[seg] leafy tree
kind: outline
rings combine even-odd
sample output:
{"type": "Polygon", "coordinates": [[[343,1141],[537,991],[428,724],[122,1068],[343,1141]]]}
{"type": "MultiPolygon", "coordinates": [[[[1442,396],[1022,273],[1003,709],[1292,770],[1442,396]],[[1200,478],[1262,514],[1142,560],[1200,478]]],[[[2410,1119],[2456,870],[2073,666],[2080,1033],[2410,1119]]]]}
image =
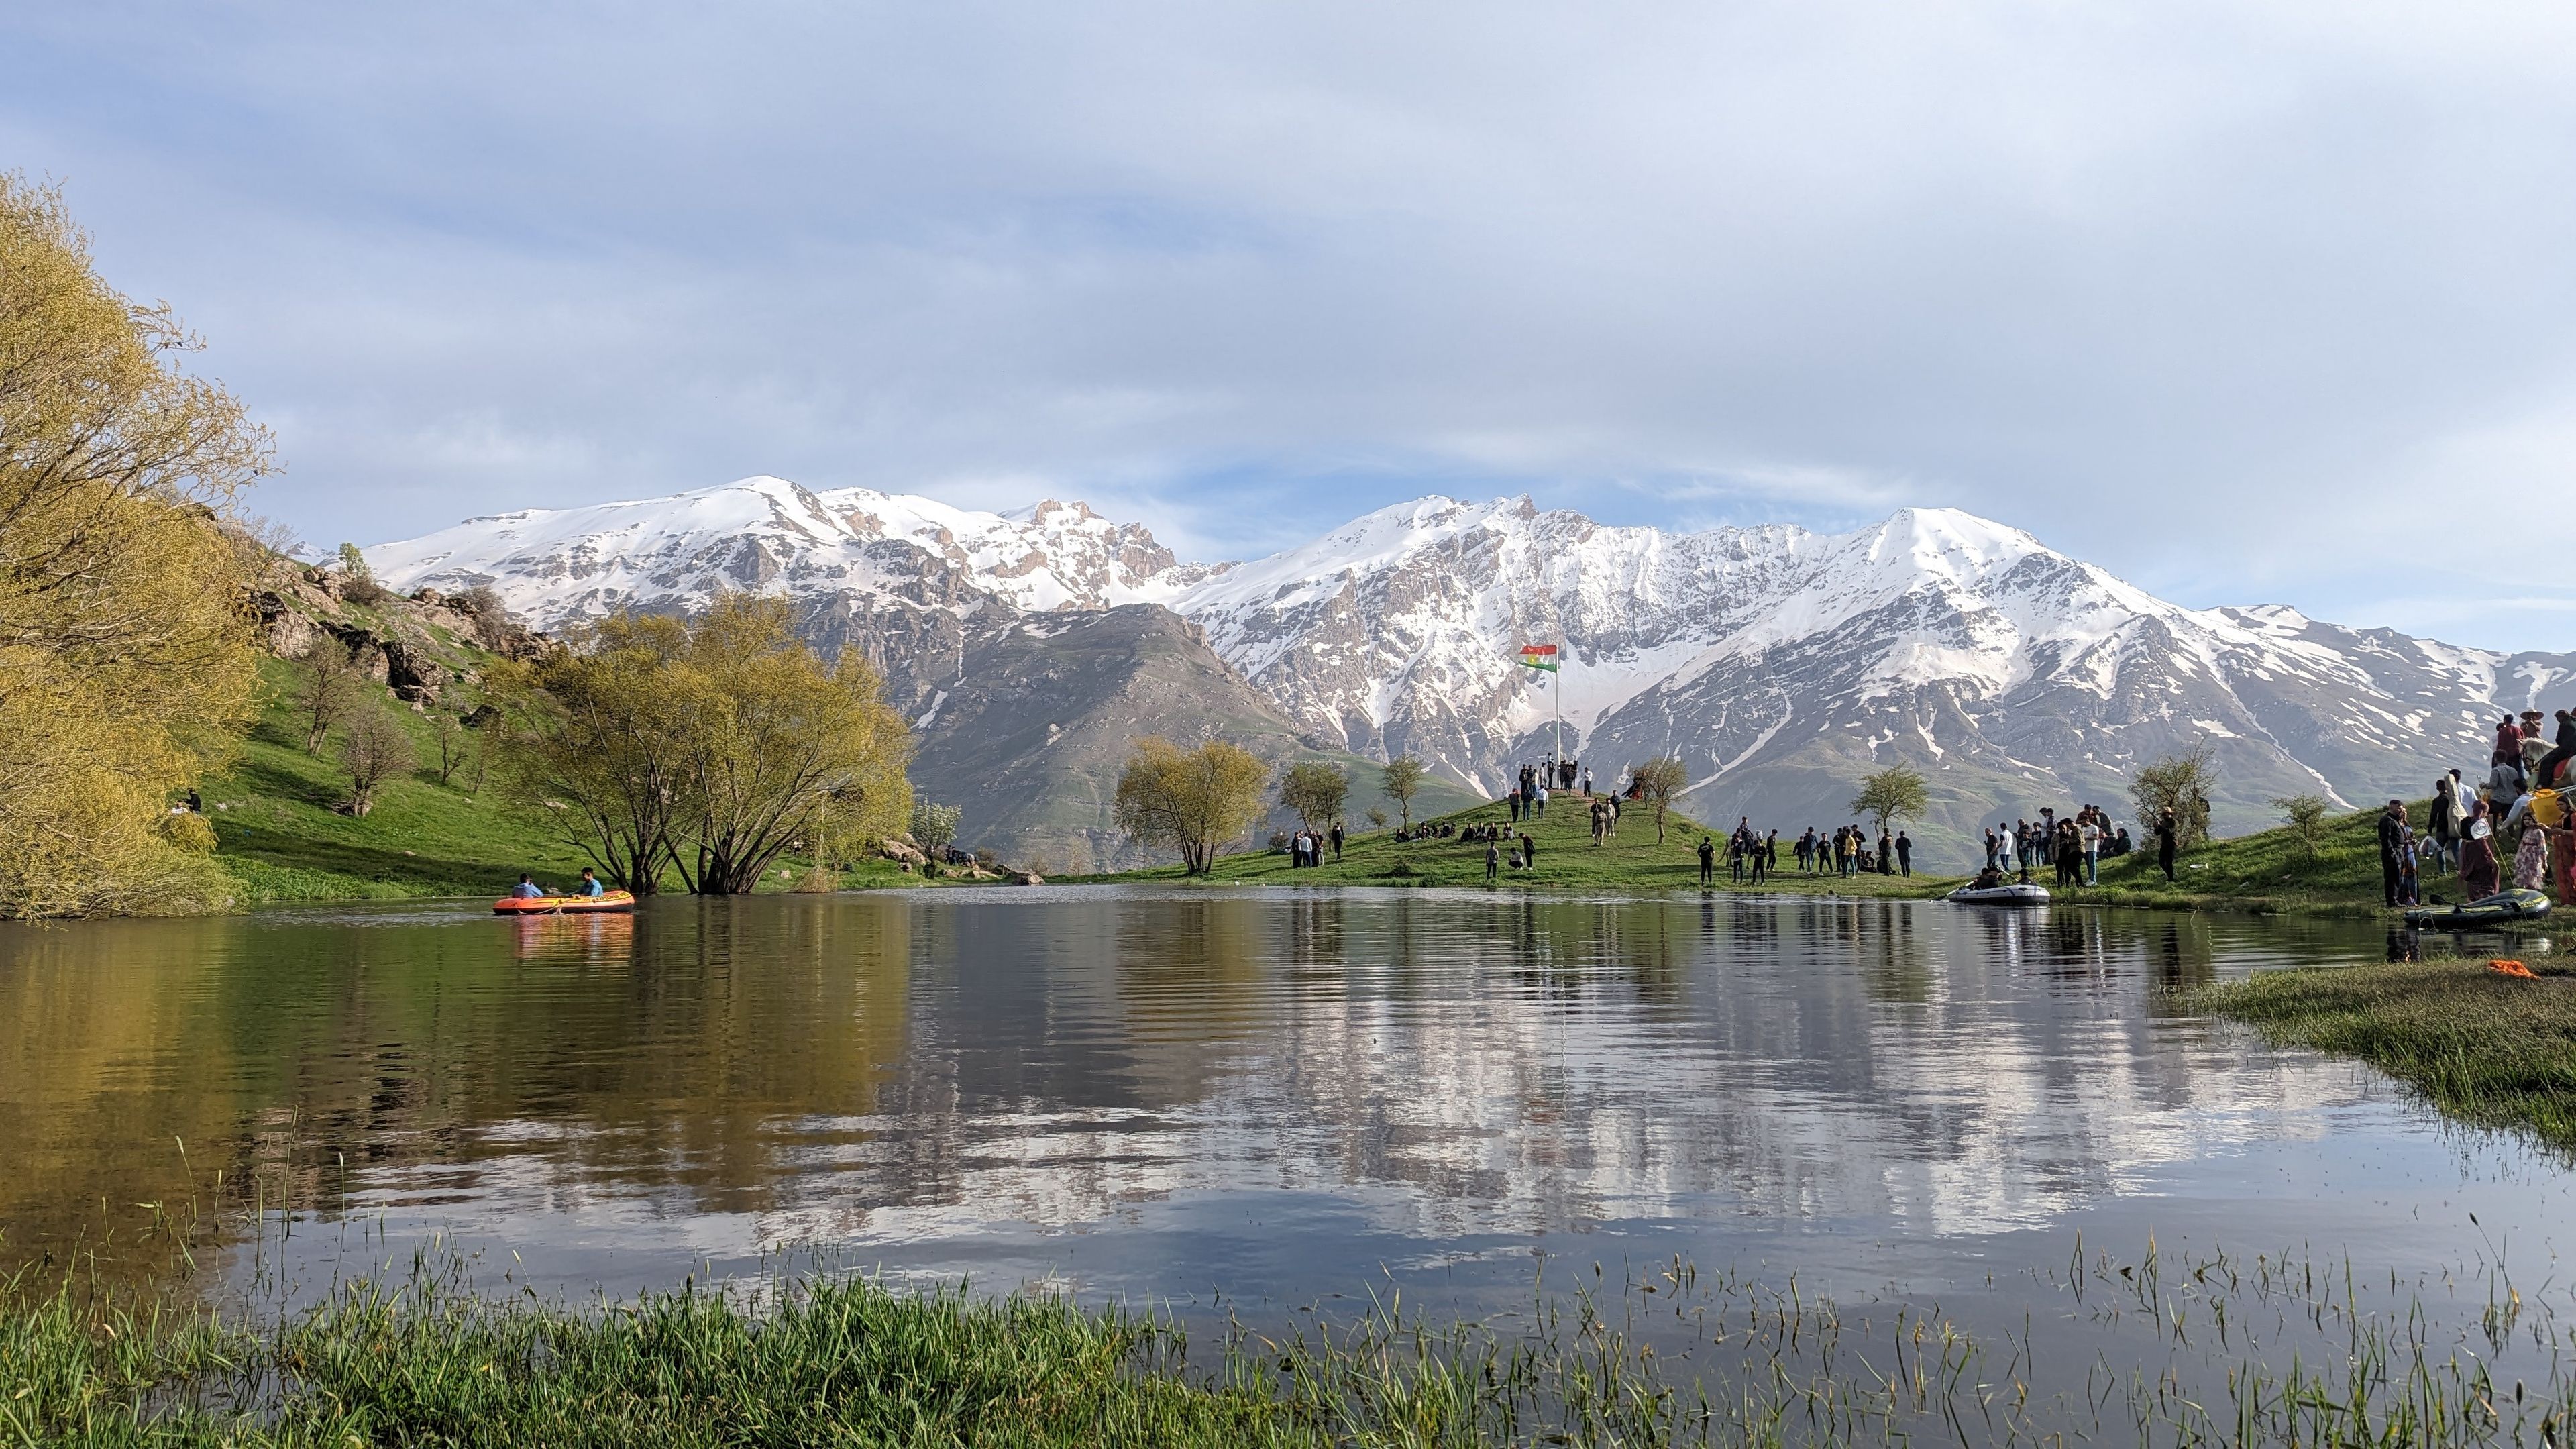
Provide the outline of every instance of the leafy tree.
{"type": "Polygon", "coordinates": [[[339,745],[339,759],[351,782],[347,809],[353,817],[364,818],[371,810],[382,782],[415,768],[416,756],[409,732],[382,705],[370,705],[355,712],[347,721],[339,745]]]}
{"type": "Polygon", "coordinates": [[[2208,840],[2211,811],[2210,795],[2216,784],[2215,755],[2206,744],[2163,758],[2140,770],[2131,783],[2131,796],[2140,818],[2151,830],[2163,811],[2171,807],[2177,818],[2177,847],[2190,848],[2208,840]]]}
{"type": "Polygon", "coordinates": [[[1410,802],[1418,792],[1428,773],[1427,764],[1417,757],[1407,755],[1389,761],[1381,768],[1381,792],[1397,802],[1402,816],[1402,827],[1410,831],[1410,802]]]}
{"type": "Polygon", "coordinates": [[[458,716],[444,709],[431,712],[429,723],[433,747],[435,751],[438,783],[442,786],[448,785],[456,769],[463,763],[467,750],[462,722],[458,716]]]}
{"type": "Polygon", "coordinates": [[[1670,802],[1687,784],[1687,770],[1680,758],[1667,756],[1652,759],[1637,767],[1632,774],[1632,782],[1653,810],[1657,829],[1657,844],[1664,843],[1666,814],[1670,802]]]}
{"type": "Polygon", "coordinates": [[[1366,817],[1375,831],[1382,834],[1390,820],[1382,808],[1373,808],[1367,812],[1366,817]]]}
{"type": "Polygon", "coordinates": [[[1892,822],[1906,818],[1919,818],[1929,807],[1927,782],[1920,773],[1905,765],[1893,765],[1865,777],[1848,807],[1853,814],[1875,816],[1880,835],[1887,834],[1892,822]]]}
{"type": "Polygon", "coordinates": [[[1341,815],[1351,784],[1350,778],[1341,770],[1320,762],[1305,762],[1291,767],[1283,777],[1278,790],[1279,802],[1298,816],[1307,829],[1315,830],[1328,825],[1341,815]]]}
{"type": "Polygon", "coordinates": [[[377,604],[391,596],[389,591],[380,586],[374,578],[371,568],[358,545],[344,541],[338,548],[336,558],[338,568],[343,577],[341,592],[350,602],[365,605],[377,604]]]}
{"type": "Polygon", "coordinates": [[[291,696],[296,713],[306,725],[305,750],[318,758],[326,735],[365,704],[369,676],[357,666],[347,646],[326,632],[314,639],[297,659],[302,666],[291,696]]]}
{"type": "Polygon", "coordinates": [[[174,356],[198,345],[164,305],[137,305],[94,273],[88,242],[53,189],[0,173],[0,740],[0,916],[44,916],[220,904],[234,888],[218,867],[163,837],[164,799],[228,756],[249,713],[258,662],[253,628],[233,605],[245,580],[244,553],[223,535],[221,517],[270,463],[270,442],[222,387],[182,372],[174,356]]]}
{"type": "Polygon", "coordinates": [[[2272,798],[2268,803],[2282,813],[2286,826],[2302,848],[2305,858],[2314,861],[2328,832],[2327,818],[2333,804],[2327,796],[2314,793],[2302,793],[2296,795],[2272,798]]]}
{"type": "Polygon", "coordinates": [[[1115,794],[1114,819],[1120,829],[1144,845],[1177,850],[1188,874],[1206,874],[1221,847],[1241,835],[1260,815],[1269,768],[1247,751],[1223,741],[1209,741],[1190,751],[1157,736],[1136,739],[1122,770],[1115,794]]]}
{"type": "Polygon", "coordinates": [[[602,622],[590,647],[495,669],[491,693],[503,711],[511,788],[525,803],[565,805],[550,813],[604,874],[639,894],[655,890],[665,863],[697,894],[746,893],[796,841],[891,834],[910,812],[911,793],[902,773],[912,745],[904,721],[882,702],[880,680],[854,649],[828,668],[792,633],[785,601],[732,594],[692,621],[622,615],[602,622]]]}
{"type": "Polygon", "coordinates": [[[908,725],[882,698],[882,680],[857,649],[844,651],[836,666],[827,668],[793,632],[786,600],[731,594],[690,625],[682,671],[692,727],[687,735],[685,800],[693,807],[684,828],[691,851],[672,851],[673,862],[692,891],[702,894],[746,894],[794,840],[821,825],[840,833],[886,833],[908,817],[912,796],[903,771],[913,749],[908,725]]]}
{"type": "Polygon", "coordinates": [[[908,824],[908,833],[925,851],[936,853],[953,843],[962,818],[962,808],[917,800],[911,808],[908,824]]]}

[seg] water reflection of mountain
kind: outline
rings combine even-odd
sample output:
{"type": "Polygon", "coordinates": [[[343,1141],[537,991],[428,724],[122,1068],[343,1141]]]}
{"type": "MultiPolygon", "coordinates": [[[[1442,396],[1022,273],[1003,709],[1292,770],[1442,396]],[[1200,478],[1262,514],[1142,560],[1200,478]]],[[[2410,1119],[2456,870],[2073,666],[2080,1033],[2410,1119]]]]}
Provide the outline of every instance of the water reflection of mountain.
{"type": "Polygon", "coordinates": [[[309,915],[18,932],[0,948],[0,1149],[34,1169],[0,1181],[12,1252],[80,1230],[87,1204],[171,1200],[189,1183],[168,1143],[183,1137],[200,1190],[218,1166],[328,1206],[346,1169],[369,1206],[695,1220],[691,1240],[945,1233],[994,1219],[1074,1226],[1177,1191],[1290,1189],[1349,1195],[1398,1232],[1531,1231],[1624,1217],[1892,1220],[1936,1233],[2039,1224],[2089,1199],[2143,1187],[2162,1164],[2290,1130],[2366,1087],[2351,1067],[2263,1053],[2158,1008],[2156,990],[2333,942],[2328,928],[1811,900],[1578,900],[1435,893],[1028,892],[666,903],[631,923],[309,915]]]}
{"type": "Polygon", "coordinates": [[[846,1128],[866,1140],[807,1163],[817,1190],[883,1205],[876,1224],[896,1233],[957,1221],[955,1212],[1059,1226],[1111,1216],[1120,1202],[1190,1189],[1399,1189],[1368,1194],[1391,1228],[1442,1233],[1550,1228],[1625,1216],[1896,1217],[1940,1232],[2031,1225],[2094,1195],[2135,1189],[2159,1163],[2230,1146],[2358,1090],[2349,1067],[2252,1054],[2153,1010],[2154,988],[2209,979],[2222,951],[2207,921],[1975,913],[1852,902],[1599,902],[1317,895],[1092,899],[1001,954],[959,963],[955,990],[918,982],[915,1015],[951,1047],[911,1061],[887,1118],[846,1128]]]}

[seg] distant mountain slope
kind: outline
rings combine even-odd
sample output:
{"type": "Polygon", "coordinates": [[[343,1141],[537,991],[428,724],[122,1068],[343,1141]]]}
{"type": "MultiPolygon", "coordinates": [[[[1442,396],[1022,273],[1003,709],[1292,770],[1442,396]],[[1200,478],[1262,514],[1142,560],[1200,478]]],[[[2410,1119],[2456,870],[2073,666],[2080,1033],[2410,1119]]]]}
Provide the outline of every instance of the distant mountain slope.
{"type": "Polygon", "coordinates": [[[1377,511],[1297,548],[1256,562],[1183,565],[1146,530],[1056,502],[1006,516],[858,489],[819,493],[770,477],[649,502],[500,515],[369,551],[378,575],[403,589],[492,583],[516,610],[555,630],[622,608],[689,611],[728,587],[789,595],[819,646],[863,648],[886,669],[895,702],[924,724],[923,772],[977,783],[969,824],[1008,841],[1108,842],[1098,771],[1131,733],[1223,731],[1371,758],[1418,752],[1455,782],[1491,792],[1548,745],[1561,706],[1568,742],[1605,782],[1644,757],[1674,752],[1691,767],[1696,813],[1795,826],[1838,822],[1857,775],[1896,760],[1932,776],[1938,808],[1919,836],[1955,852],[1984,820],[2086,798],[2122,808],[2130,773],[2165,752],[2207,742],[2220,754],[2223,828],[2261,824],[2272,796],[2318,790],[2348,802],[2424,793],[2438,768],[2479,764],[2496,709],[2576,704],[2576,655],[2507,655],[2316,622],[2284,608],[2182,609],[2008,527],[1952,510],[1910,509],[1849,535],[1773,526],[1682,533],[1602,524],[1515,498],[1481,505],[1432,497],[1377,511]],[[1552,679],[1517,666],[1519,644],[1561,640],[1568,666],[1552,679]]]}

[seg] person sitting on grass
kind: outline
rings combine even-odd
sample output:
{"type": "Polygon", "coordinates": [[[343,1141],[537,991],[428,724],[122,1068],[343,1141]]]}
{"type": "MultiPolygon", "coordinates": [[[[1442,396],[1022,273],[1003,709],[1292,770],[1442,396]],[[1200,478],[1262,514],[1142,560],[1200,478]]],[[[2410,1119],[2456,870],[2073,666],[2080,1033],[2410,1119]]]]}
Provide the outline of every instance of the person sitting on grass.
{"type": "Polygon", "coordinates": [[[581,878],[575,889],[575,895],[597,899],[605,894],[605,888],[602,882],[597,879],[593,870],[585,867],[581,873],[581,878]]]}
{"type": "Polygon", "coordinates": [[[541,887],[534,883],[530,875],[523,873],[511,894],[516,899],[541,899],[547,894],[541,887]]]}

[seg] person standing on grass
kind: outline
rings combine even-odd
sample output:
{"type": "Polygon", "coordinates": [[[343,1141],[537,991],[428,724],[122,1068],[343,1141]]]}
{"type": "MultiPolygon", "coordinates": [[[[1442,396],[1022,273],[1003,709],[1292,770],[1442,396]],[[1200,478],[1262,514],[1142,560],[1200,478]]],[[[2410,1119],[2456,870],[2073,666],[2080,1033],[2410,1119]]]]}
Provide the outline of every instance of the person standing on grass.
{"type": "Polygon", "coordinates": [[[1900,875],[1910,878],[1910,859],[1912,844],[1907,834],[1900,828],[1894,839],[1894,849],[1900,875]]]}
{"type": "Polygon", "coordinates": [[[2078,836],[2083,865],[2083,884],[2089,886],[2098,885],[2098,864],[2101,840],[2101,830],[2094,812],[2089,808],[2079,819],[2078,836]]]}
{"type": "Polygon", "coordinates": [[[2465,813],[2460,801],[2456,774],[2446,774],[2437,778],[2428,830],[2435,870],[2448,870],[2456,860],[2458,835],[2465,813]]]}
{"type": "Polygon", "coordinates": [[[1893,839],[1883,826],[1878,842],[1876,864],[1878,874],[1884,876],[1893,875],[1893,839]]]}
{"type": "Polygon", "coordinates": [[[2464,892],[2473,900],[2496,894],[2499,888],[2499,863],[2495,846],[2493,823],[2488,803],[2481,799],[2473,803],[2463,834],[2459,875],[2464,892]]]}
{"type": "Polygon", "coordinates": [[[1771,873],[1777,873],[1779,866],[1779,849],[1776,829],[1772,829],[1765,834],[1762,845],[1766,866],[1771,873]]]}
{"type": "Polygon", "coordinates": [[[1749,883],[1758,885],[1764,883],[1767,872],[1767,852],[1761,839],[1757,837],[1748,842],[1749,883]]]}
{"type": "Polygon", "coordinates": [[[1698,844],[1697,852],[1699,863],[1699,880],[1701,885],[1706,886],[1713,885],[1715,849],[1711,835],[1703,834],[1703,840],[1698,844]]]}
{"type": "Polygon", "coordinates": [[[1534,837],[1524,834],[1522,838],[1522,849],[1524,868],[1534,869],[1536,842],[1534,837]]]}
{"type": "Polygon", "coordinates": [[[1498,876],[1501,854],[1498,842],[1488,839],[1485,857],[1486,879],[1490,882],[1496,880],[1498,876]]]}
{"type": "Polygon", "coordinates": [[[2409,833],[2403,801],[2391,798],[2387,803],[2377,824],[2377,834],[2383,879],[2383,903],[2386,908],[2396,908],[2400,902],[2400,888],[2409,833]]]}
{"type": "Polygon", "coordinates": [[[2169,806],[2160,810],[2155,826],[2158,848],[2159,866],[2169,883],[2176,882],[2175,864],[2178,840],[2178,820],[2175,811],[2169,806]]]}
{"type": "Polygon", "coordinates": [[[1744,844],[1741,835],[1731,834],[1726,852],[1730,870],[1731,882],[1742,885],[1744,876],[1744,844]]]}
{"type": "Polygon", "coordinates": [[[2514,883],[2517,888],[2535,890],[2547,889],[2549,874],[2548,833],[2537,818],[2530,817],[2526,811],[2526,820],[2520,833],[2514,868],[2514,883]]]}
{"type": "Polygon", "coordinates": [[[1329,840],[1335,862],[1337,865],[1342,862],[1345,834],[1342,825],[1337,819],[1330,825],[1329,840]]]}

